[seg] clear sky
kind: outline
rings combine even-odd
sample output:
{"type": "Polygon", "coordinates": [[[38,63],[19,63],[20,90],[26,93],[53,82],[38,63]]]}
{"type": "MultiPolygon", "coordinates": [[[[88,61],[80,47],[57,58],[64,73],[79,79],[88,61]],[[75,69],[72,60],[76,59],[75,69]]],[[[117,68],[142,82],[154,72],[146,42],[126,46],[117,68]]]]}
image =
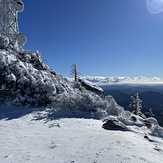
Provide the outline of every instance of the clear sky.
{"type": "Polygon", "coordinates": [[[157,8],[161,11],[160,7],[163,3],[163,0],[45,0],[23,0],[26,9],[21,13],[19,13],[19,26],[20,32],[24,33],[27,38],[27,42],[24,48],[32,50],[38,49],[42,54],[42,58],[46,60],[45,63],[51,67],[59,74],[65,76],[69,76],[70,72],[70,65],[74,63],[78,64],[78,71],[84,76],[88,75],[113,76],[143,76],[150,77],[157,76],[163,79],[163,13],[158,13],[157,8]]]}

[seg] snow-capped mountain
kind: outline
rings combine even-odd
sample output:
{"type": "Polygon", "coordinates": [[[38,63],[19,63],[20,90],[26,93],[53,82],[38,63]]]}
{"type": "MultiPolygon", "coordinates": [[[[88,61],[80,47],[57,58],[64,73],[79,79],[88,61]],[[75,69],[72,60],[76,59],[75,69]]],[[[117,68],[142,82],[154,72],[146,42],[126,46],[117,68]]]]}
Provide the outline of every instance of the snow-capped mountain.
{"type": "Polygon", "coordinates": [[[83,76],[82,78],[94,83],[103,84],[113,84],[120,83],[118,84],[123,83],[121,84],[126,83],[133,83],[137,84],[142,83],[150,83],[148,84],[152,83],[151,84],[159,83],[163,82],[163,80],[158,77],[148,78],[143,76],[133,77],[127,77],[129,76],[121,77],[112,77],[96,76],[83,76]]]}

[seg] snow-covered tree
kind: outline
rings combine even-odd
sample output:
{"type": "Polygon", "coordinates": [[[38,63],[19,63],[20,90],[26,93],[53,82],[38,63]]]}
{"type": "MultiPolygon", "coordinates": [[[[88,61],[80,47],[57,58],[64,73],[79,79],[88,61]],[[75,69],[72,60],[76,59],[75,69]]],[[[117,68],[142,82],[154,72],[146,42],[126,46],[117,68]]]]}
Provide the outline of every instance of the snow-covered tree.
{"type": "Polygon", "coordinates": [[[74,76],[75,81],[77,81],[78,74],[79,76],[80,74],[77,70],[77,64],[72,64],[71,67],[71,74],[70,75],[74,76]]]}
{"type": "Polygon", "coordinates": [[[143,116],[141,115],[143,115],[141,111],[142,105],[142,100],[140,100],[139,95],[137,92],[134,96],[131,96],[132,102],[131,101],[130,107],[134,109],[133,113],[137,115],[143,116]]]}

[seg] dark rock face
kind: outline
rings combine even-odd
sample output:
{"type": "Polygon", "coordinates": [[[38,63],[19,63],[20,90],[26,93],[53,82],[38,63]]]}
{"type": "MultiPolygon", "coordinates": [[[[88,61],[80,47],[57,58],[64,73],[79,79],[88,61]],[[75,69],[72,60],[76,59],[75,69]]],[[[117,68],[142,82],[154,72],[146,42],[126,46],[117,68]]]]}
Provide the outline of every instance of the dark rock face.
{"type": "Polygon", "coordinates": [[[152,126],[152,125],[148,120],[144,120],[143,122],[144,124],[147,128],[151,128],[152,126]]]}
{"type": "Polygon", "coordinates": [[[127,126],[123,123],[117,120],[112,120],[110,119],[108,120],[104,123],[102,127],[105,129],[109,129],[118,130],[126,130],[127,128],[127,126]]]}
{"type": "Polygon", "coordinates": [[[100,95],[104,95],[104,93],[103,89],[94,84],[87,81],[83,79],[78,79],[78,80],[84,88],[88,90],[96,93],[100,95]]]}

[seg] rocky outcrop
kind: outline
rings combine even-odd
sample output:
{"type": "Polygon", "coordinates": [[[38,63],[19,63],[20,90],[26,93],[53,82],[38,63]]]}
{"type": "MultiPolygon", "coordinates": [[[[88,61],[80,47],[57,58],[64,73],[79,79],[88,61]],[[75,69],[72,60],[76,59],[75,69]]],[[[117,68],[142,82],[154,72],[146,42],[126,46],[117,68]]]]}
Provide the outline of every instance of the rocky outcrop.
{"type": "Polygon", "coordinates": [[[110,129],[111,130],[127,130],[128,129],[126,125],[120,121],[116,119],[107,119],[109,120],[105,120],[105,122],[102,127],[105,129],[109,129],[108,130],[110,129]]]}
{"type": "Polygon", "coordinates": [[[96,93],[100,95],[104,95],[104,90],[95,84],[92,83],[86,80],[80,78],[79,77],[78,82],[80,82],[83,87],[88,90],[96,93]]]}

